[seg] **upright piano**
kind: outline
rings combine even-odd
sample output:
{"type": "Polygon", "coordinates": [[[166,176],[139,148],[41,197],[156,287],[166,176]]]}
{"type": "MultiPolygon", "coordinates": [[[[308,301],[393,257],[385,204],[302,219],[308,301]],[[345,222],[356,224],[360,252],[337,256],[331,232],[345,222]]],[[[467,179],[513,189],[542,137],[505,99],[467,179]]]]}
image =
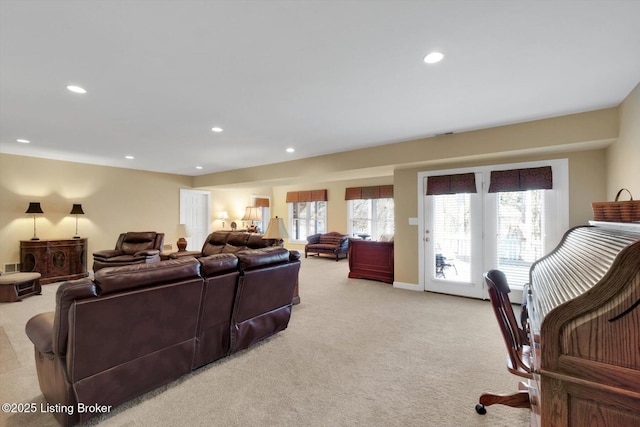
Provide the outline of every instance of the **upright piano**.
{"type": "Polygon", "coordinates": [[[533,379],[529,385],[531,409],[531,425],[544,427],[571,426],[579,427],[592,426],[614,427],[623,426],[640,426],[640,224],[609,226],[599,224],[576,227],[567,232],[556,249],[533,264],[530,270],[530,283],[527,291],[527,307],[532,350],[533,379]]]}

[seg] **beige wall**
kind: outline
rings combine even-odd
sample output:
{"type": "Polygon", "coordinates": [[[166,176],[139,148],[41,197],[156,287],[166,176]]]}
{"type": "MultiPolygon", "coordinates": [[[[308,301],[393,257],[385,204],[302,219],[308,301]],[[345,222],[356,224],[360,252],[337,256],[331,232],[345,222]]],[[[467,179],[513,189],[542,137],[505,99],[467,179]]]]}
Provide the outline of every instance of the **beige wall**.
{"type": "MultiPolygon", "coordinates": [[[[179,220],[179,189],[191,187],[191,177],[98,166],[4,154],[0,154],[0,263],[20,262],[19,240],[29,240],[33,235],[33,217],[24,213],[30,202],[40,202],[44,213],[37,218],[37,236],[41,239],[59,239],[72,238],[75,233],[75,217],[69,214],[73,203],[81,203],[86,215],[78,217],[79,234],[83,237],[88,237],[89,254],[97,250],[113,248],[120,233],[126,231],[162,231],[166,232],[165,244],[176,244],[175,228],[179,220]]],[[[88,256],[89,270],[92,265],[92,257],[88,256]]]]}
{"type": "Polygon", "coordinates": [[[536,153],[591,149],[597,146],[602,147],[614,141],[618,136],[618,108],[600,110],[535,121],[410,141],[257,167],[198,176],[194,180],[195,187],[234,185],[259,182],[272,185],[286,185],[303,180],[309,182],[380,176],[385,173],[391,176],[393,169],[439,163],[456,162],[514,156],[536,153]],[[352,175],[348,178],[334,178],[347,174],[352,175]],[[291,182],[278,183],[287,180],[291,182]]]}
{"type": "Polygon", "coordinates": [[[82,203],[86,213],[80,220],[80,235],[89,236],[90,251],[112,247],[119,232],[129,230],[165,230],[167,243],[175,244],[174,230],[179,218],[179,188],[198,188],[212,192],[212,229],[221,228],[221,223],[215,220],[220,210],[227,210],[232,220],[240,218],[252,195],[272,196],[272,215],[288,219],[286,191],[327,188],[329,192],[329,230],[347,232],[347,217],[344,187],[394,183],[396,214],[396,281],[418,284],[418,250],[417,227],[408,225],[408,218],[417,216],[417,173],[428,170],[557,158],[569,158],[570,190],[570,225],[582,224],[591,218],[590,202],[607,197],[607,178],[613,183],[610,188],[619,188],[613,170],[637,152],[638,139],[638,88],[619,110],[615,108],[445,136],[441,136],[266,166],[195,177],[187,177],[0,154],[0,259],[0,263],[17,262],[19,257],[19,240],[31,238],[33,221],[23,213],[30,201],[40,201],[46,214],[38,219],[38,234],[42,239],[73,237],[75,225],[74,218],[69,215],[72,203],[82,203]],[[607,151],[605,147],[618,137],[618,124],[625,129],[625,138],[607,151]]]}
{"type": "MultiPolygon", "coordinates": [[[[607,198],[600,201],[614,200],[616,193],[623,188],[627,188],[633,195],[635,200],[640,199],[640,83],[630,94],[621,105],[619,109],[619,139],[607,149],[607,198]]],[[[626,192],[621,200],[629,200],[626,192]]]]}
{"type": "MultiPolygon", "coordinates": [[[[299,184],[287,186],[279,186],[273,188],[273,205],[272,216],[278,216],[284,218],[289,231],[289,222],[288,206],[286,202],[286,193],[292,191],[299,191],[321,189],[327,189],[327,231],[334,231],[346,234],[348,230],[347,217],[347,202],[345,199],[345,189],[349,187],[384,185],[392,184],[393,177],[380,177],[365,179],[361,179],[334,181],[299,184]]],[[[288,248],[304,251],[304,245],[295,244],[291,243],[286,240],[284,245],[288,248]]]]}
{"type": "MultiPolygon", "coordinates": [[[[417,226],[409,224],[409,218],[418,217],[418,173],[433,170],[460,168],[506,163],[504,159],[486,159],[482,161],[439,164],[435,166],[396,170],[394,177],[395,221],[395,281],[410,284],[419,284],[419,270],[418,247],[420,243],[417,226]]],[[[606,194],[606,158],[605,149],[584,151],[512,157],[508,159],[508,163],[565,158],[569,159],[569,225],[574,226],[586,223],[593,218],[591,205],[592,201],[601,199],[606,194]]]]}

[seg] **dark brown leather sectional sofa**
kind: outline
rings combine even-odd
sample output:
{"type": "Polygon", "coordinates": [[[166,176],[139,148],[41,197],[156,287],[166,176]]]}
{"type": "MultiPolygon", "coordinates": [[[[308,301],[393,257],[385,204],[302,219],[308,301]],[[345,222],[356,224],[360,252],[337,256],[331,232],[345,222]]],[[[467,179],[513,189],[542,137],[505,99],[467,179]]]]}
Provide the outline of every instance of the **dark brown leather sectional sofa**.
{"type": "Polygon", "coordinates": [[[191,257],[146,264],[100,269],[93,280],[87,278],[61,283],[57,291],[55,311],[34,316],[26,324],[26,333],[34,344],[36,367],[41,391],[49,404],[62,409],[53,414],[62,425],[72,425],[107,411],[115,406],[176,379],[197,368],[248,347],[285,329],[291,316],[291,301],[300,266],[300,254],[278,247],[216,255],[196,259],[191,257]]]}

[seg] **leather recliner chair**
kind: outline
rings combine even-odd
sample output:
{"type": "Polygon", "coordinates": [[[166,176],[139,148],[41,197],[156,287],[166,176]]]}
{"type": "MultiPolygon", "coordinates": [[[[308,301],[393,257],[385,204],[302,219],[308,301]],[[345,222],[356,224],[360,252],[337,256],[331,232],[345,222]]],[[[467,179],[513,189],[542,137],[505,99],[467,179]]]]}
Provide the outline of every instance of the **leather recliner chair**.
{"type": "Polygon", "coordinates": [[[120,234],[114,250],[103,250],[93,253],[94,262],[93,267],[94,273],[99,270],[106,267],[118,266],[159,262],[164,239],[164,233],[150,232],[129,232],[120,234]]]}

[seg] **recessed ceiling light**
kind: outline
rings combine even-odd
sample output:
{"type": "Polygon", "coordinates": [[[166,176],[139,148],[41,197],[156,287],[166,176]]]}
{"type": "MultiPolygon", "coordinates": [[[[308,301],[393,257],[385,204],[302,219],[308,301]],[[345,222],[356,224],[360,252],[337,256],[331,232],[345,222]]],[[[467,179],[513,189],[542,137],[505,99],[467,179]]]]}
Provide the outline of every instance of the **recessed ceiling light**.
{"type": "Polygon", "coordinates": [[[291,153],[292,153],[296,150],[293,148],[288,148],[287,147],[286,152],[291,153]]]}
{"type": "Polygon", "coordinates": [[[26,144],[30,143],[30,141],[25,139],[17,139],[16,141],[20,143],[22,143],[26,144]]]}
{"type": "Polygon", "coordinates": [[[196,166],[195,168],[199,170],[203,169],[203,167],[201,166],[196,166]]]}
{"type": "Polygon", "coordinates": [[[223,131],[223,129],[219,127],[213,127],[211,130],[214,132],[219,133],[223,131]]]}
{"type": "Polygon", "coordinates": [[[134,159],[134,156],[128,155],[127,156],[126,154],[125,159],[132,160],[134,159]]]}
{"type": "Polygon", "coordinates": [[[84,88],[78,86],[72,85],[68,85],[67,88],[70,92],[71,91],[75,93],[84,94],[87,92],[84,88]]]}
{"type": "Polygon", "coordinates": [[[424,61],[425,63],[432,64],[439,62],[443,59],[444,55],[440,52],[435,51],[437,52],[432,52],[425,56],[424,61]]]}

